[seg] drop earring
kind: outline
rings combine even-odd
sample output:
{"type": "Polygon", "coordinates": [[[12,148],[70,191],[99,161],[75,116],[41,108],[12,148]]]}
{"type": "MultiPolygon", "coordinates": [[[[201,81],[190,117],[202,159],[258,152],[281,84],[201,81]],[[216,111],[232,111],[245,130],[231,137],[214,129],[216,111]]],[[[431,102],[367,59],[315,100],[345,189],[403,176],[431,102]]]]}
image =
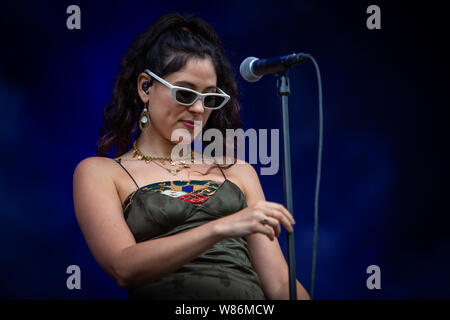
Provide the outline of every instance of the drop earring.
{"type": "Polygon", "coordinates": [[[148,111],[148,106],[144,106],[144,108],[141,114],[139,122],[139,127],[141,131],[143,131],[147,129],[149,120],[148,111]]]}

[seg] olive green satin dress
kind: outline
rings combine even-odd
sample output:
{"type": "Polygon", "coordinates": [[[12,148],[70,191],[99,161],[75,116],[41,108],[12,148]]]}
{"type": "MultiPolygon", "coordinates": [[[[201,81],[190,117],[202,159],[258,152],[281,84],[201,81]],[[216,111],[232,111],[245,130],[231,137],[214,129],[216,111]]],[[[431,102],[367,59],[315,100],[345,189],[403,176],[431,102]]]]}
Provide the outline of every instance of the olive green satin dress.
{"type": "MultiPolygon", "coordinates": [[[[137,190],[128,196],[124,204],[124,213],[126,221],[137,243],[185,232],[208,222],[236,212],[248,206],[240,188],[224,176],[225,182],[206,180],[187,180],[165,181],[139,187],[132,176],[122,165],[120,159],[114,160],[120,164],[137,186],[137,190]]],[[[200,300],[265,300],[266,298],[262,290],[260,280],[251,263],[245,238],[228,238],[217,243],[197,257],[177,270],[153,282],[129,289],[128,294],[129,299],[200,300]]]]}

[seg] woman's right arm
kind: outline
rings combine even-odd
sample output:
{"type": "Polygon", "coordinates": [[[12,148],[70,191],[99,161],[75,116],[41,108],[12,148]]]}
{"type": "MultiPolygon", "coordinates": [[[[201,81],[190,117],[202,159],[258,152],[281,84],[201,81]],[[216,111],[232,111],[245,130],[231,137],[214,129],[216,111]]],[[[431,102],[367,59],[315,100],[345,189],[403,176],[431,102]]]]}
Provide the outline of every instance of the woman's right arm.
{"type": "Polygon", "coordinates": [[[73,190],[75,214],[89,249],[97,262],[106,273],[116,281],[121,288],[130,288],[154,281],[176,270],[197,257],[225,237],[216,226],[216,220],[179,234],[139,243],[136,242],[124,218],[120,198],[111,176],[104,168],[108,168],[110,159],[98,157],[92,157],[81,161],[75,169],[73,179],[73,190]]]}

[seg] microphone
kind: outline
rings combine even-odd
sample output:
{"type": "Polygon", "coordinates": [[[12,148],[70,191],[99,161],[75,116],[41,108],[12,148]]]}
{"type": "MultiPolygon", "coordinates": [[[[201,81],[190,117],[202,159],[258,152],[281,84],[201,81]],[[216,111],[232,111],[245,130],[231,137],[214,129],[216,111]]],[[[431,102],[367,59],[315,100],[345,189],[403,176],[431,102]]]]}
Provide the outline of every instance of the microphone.
{"type": "Polygon", "coordinates": [[[301,53],[293,54],[277,57],[265,59],[259,59],[255,57],[248,57],[241,63],[240,68],[240,73],[242,77],[246,80],[250,82],[255,82],[259,80],[264,74],[272,73],[276,73],[288,70],[292,66],[298,64],[302,64],[308,60],[309,60],[309,55],[301,53]]]}

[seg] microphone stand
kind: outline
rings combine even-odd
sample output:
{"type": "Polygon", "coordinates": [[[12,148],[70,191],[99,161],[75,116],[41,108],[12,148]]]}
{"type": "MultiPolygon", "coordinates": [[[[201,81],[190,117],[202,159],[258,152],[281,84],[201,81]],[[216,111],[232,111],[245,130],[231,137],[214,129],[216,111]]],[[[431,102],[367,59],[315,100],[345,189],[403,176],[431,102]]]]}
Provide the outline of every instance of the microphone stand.
{"type": "MultiPolygon", "coordinates": [[[[283,146],[284,153],[283,166],[284,197],[287,210],[293,215],[292,184],[291,172],[290,151],[289,121],[288,104],[288,98],[290,94],[289,78],[287,74],[289,69],[276,74],[277,78],[277,92],[281,99],[282,128],[283,146]]],[[[290,300],[297,300],[296,279],[295,252],[295,243],[294,232],[290,233],[287,232],[288,263],[289,269],[289,290],[290,300]]]]}

